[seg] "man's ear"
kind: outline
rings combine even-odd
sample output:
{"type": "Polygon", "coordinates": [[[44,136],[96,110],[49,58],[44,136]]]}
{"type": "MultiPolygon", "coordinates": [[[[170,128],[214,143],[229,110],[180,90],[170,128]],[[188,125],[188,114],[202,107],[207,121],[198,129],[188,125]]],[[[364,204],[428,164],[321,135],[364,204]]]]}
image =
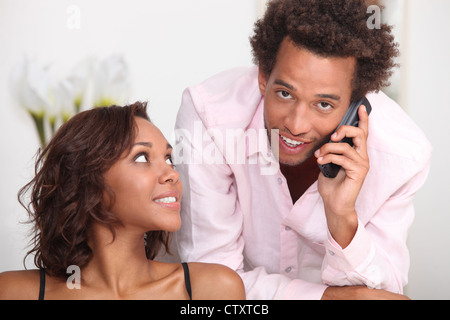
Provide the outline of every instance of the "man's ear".
{"type": "Polygon", "coordinates": [[[269,77],[265,75],[260,66],[259,65],[258,72],[258,79],[260,91],[263,96],[265,95],[268,78],[269,77]]]}

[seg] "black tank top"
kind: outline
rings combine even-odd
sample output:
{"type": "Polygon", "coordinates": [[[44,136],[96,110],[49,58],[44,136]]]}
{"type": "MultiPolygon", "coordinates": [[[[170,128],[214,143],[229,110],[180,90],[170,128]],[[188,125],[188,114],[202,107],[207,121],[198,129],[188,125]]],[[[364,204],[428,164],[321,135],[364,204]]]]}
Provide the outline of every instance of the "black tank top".
{"type": "MultiPolygon", "coordinates": [[[[185,286],[189,296],[190,300],[192,300],[192,295],[190,279],[189,268],[187,263],[183,262],[182,264],[184,272],[185,286]]],[[[45,274],[45,269],[40,269],[40,283],[39,296],[39,300],[44,300],[45,292],[45,288],[46,282],[45,284],[46,279],[45,274]]]]}

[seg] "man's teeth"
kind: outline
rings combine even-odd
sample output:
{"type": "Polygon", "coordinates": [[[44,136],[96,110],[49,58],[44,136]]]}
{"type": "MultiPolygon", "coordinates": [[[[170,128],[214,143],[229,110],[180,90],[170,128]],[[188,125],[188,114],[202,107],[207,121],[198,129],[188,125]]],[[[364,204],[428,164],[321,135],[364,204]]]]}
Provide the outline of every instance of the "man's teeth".
{"type": "Polygon", "coordinates": [[[165,197],[167,198],[163,198],[155,200],[155,202],[168,203],[172,203],[176,202],[176,198],[174,197],[165,197]]]}
{"type": "Polygon", "coordinates": [[[287,145],[291,147],[296,147],[305,143],[302,142],[300,142],[298,141],[292,140],[281,135],[282,138],[287,145]]]}

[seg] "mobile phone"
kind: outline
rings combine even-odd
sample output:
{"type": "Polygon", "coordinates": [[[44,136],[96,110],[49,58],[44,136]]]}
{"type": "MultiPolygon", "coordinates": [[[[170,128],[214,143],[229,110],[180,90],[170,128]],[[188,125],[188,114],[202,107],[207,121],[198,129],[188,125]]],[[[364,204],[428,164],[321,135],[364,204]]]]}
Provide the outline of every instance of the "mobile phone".
{"type": "MultiPolygon", "coordinates": [[[[342,121],[333,133],[340,127],[343,125],[348,125],[357,127],[359,123],[359,119],[358,112],[360,106],[363,105],[365,106],[368,114],[369,115],[372,109],[370,102],[369,102],[365,96],[361,100],[352,102],[342,121]]],[[[328,163],[323,165],[319,164],[319,167],[325,177],[330,178],[335,178],[340,170],[341,166],[337,165],[333,163],[328,163]]],[[[353,142],[352,138],[345,138],[337,143],[347,143],[353,147],[353,142]]],[[[329,143],[336,143],[330,140],[329,143]]]]}

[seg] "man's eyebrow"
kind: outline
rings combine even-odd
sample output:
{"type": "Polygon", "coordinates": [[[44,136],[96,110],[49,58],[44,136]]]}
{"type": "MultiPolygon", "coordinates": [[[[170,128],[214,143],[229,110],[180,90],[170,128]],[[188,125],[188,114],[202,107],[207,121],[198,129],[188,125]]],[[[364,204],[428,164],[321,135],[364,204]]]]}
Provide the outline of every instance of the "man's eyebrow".
{"type": "Polygon", "coordinates": [[[282,80],[278,79],[277,78],[274,82],[274,83],[285,87],[293,91],[296,91],[296,89],[291,85],[282,80]]]}
{"type": "MultiPolygon", "coordinates": [[[[341,99],[340,96],[332,94],[317,94],[316,97],[323,98],[331,99],[340,102],[341,99]]],[[[293,91],[297,91],[296,90],[291,84],[289,84],[282,80],[278,79],[277,78],[274,82],[274,83],[285,87],[293,91]]]]}
{"type": "Polygon", "coordinates": [[[173,148],[170,143],[167,143],[167,149],[173,149],[173,148]]]}
{"type": "Polygon", "coordinates": [[[339,102],[340,102],[341,99],[340,96],[335,95],[331,94],[317,94],[316,97],[330,99],[335,100],[339,102]]]}

